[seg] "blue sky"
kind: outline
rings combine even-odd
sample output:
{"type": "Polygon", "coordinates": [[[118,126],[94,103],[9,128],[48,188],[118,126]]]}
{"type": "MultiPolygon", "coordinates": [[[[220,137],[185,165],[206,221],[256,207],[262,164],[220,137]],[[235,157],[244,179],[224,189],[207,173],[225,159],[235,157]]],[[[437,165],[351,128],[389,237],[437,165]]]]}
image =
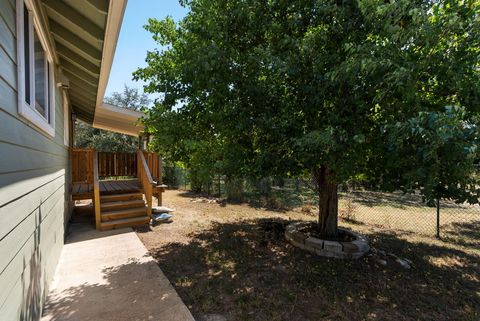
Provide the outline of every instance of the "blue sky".
{"type": "Polygon", "coordinates": [[[105,96],[109,96],[113,92],[122,92],[125,83],[131,87],[135,87],[142,90],[143,83],[132,81],[132,72],[138,68],[146,65],[145,60],[147,51],[157,47],[150,35],[143,27],[147,22],[148,18],[154,18],[161,19],[171,15],[176,22],[186,15],[187,9],[180,6],[178,0],[128,0],[123,22],[120,33],[113,64],[108,83],[105,96]]]}

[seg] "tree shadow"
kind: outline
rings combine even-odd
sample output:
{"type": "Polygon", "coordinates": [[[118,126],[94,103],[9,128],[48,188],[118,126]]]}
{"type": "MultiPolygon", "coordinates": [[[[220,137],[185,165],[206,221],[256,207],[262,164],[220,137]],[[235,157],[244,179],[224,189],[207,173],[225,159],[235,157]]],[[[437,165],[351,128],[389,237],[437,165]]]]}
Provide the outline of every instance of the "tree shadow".
{"type": "Polygon", "coordinates": [[[441,231],[442,239],[446,241],[464,246],[476,248],[480,248],[480,220],[476,221],[466,222],[457,222],[441,227],[441,231]]]}
{"type": "MultiPolygon", "coordinates": [[[[391,192],[369,191],[364,190],[358,191],[351,191],[347,193],[343,193],[340,195],[344,198],[351,199],[357,203],[370,207],[381,206],[388,206],[403,209],[407,207],[416,207],[421,208],[430,207],[435,208],[435,206],[428,206],[420,194],[405,194],[401,192],[391,192]]],[[[441,209],[469,209],[471,205],[459,204],[449,200],[441,200],[441,209]]]]}
{"type": "Polygon", "coordinates": [[[207,197],[207,194],[203,193],[198,193],[191,191],[182,191],[177,194],[177,195],[181,197],[188,198],[203,197],[207,197]]]}
{"type": "MultiPolygon", "coordinates": [[[[307,193],[303,190],[273,188],[271,195],[262,195],[258,193],[245,193],[244,199],[239,201],[228,201],[228,204],[246,204],[253,208],[266,208],[271,211],[284,212],[290,209],[307,204],[318,204],[318,195],[307,193]]],[[[405,209],[409,207],[420,208],[426,208],[430,207],[433,211],[435,206],[428,206],[420,194],[405,194],[401,192],[388,192],[357,190],[339,193],[339,199],[350,199],[359,204],[369,207],[386,206],[401,209],[405,209]]],[[[449,200],[441,200],[441,209],[471,210],[473,207],[467,204],[458,204],[449,200]]],[[[177,195],[185,198],[211,198],[215,196],[204,193],[199,193],[191,191],[183,191],[177,195]]],[[[225,203],[220,204],[225,206],[225,203]]]]}
{"type": "MultiPolygon", "coordinates": [[[[22,294],[22,302],[20,307],[19,320],[26,321],[30,321],[39,320],[41,316],[42,307],[44,300],[46,297],[46,289],[48,289],[48,285],[44,276],[42,278],[42,263],[42,257],[40,251],[38,250],[33,253],[28,265],[29,270],[28,279],[25,279],[22,274],[21,280],[22,294]]],[[[23,266],[23,270],[27,270],[27,265],[24,259],[23,266]]]]}
{"type": "MultiPolygon", "coordinates": [[[[265,208],[268,210],[283,213],[295,207],[303,205],[304,203],[299,194],[295,193],[291,193],[287,190],[274,189],[270,195],[263,195],[252,193],[245,193],[241,200],[227,200],[223,198],[220,199],[219,206],[223,207],[227,205],[240,205],[244,204],[256,209],[265,208]]],[[[194,199],[196,198],[215,199],[219,200],[213,195],[209,195],[206,193],[199,193],[191,191],[184,191],[177,194],[178,196],[186,198],[194,199]]]]}
{"type": "Polygon", "coordinates": [[[170,243],[150,250],[186,304],[190,306],[196,319],[209,314],[222,314],[229,320],[367,320],[442,320],[479,319],[480,299],[478,293],[480,268],[478,264],[480,256],[458,248],[446,247],[441,244],[405,240],[400,234],[386,233],[373,233],[368,235],[372,245],[392,252],[413,261],[414,269],[406,270],[394,262],[383,267],[375,257],[365,257],[356,261],[346,261],[319,257],[294,247],[284,240],[282,229],[277,227],[286,225],[289,221],[276,219],[273,229],[265,228],[265,220],[249,220],[233,223],[214,223],[210,229],[194,233],[189,243],[170,243]]]}
{"type": "Polygon", "coordinates": [[[365,225],[367,224],[354,218],[341,217],[339,218],[342,222],[343,221],[349,224],[356,225],[365,225]]]}
{"type": "MultiPolygon", "coordinates": [[[[32,252],[24,252],[22,260],[22,268],[19,280],[21,287],[21,294],[15,293],[15,289],[3,289],[13,291],[8,295],[18,295],[19,301],[14,302],[20,303],[15,313],[15,317],[23,321],[30,321],[39,320],[48,287],[46,262],[43,258],[42,250],[46,249],[41,247],[42,233],[42,227],[41,222],[44,218],[42,208],[40,203],[35,213],[35,228],[32,235],[33,239],[32,252]]],[[[7,310],[12,307],[7,307],[7,310]]],[[[12,313],[13,309],[9,311],[12,313]]],[[[13,317],[11,314],[9,317],[13,317]]]]}
{"type": "Polygon", "coordinates": [[[152,260],[144,261],[132,260],[131,262],[102,269],[102,280],[97,283],[85,283],[62,290],[51,293],[45,306],[42,320],[49,321],[86,320],[113,320],[118,321],[125,320],[173,320],[176,314],[177,320],[189,320],[188,310],[177,306],[181,301],[168,283],[158,284],[155,279],[161,274],[156,263],[152,260]],[[146,285],[145,278],[153,279],[150,283],[146,285]]]}
{"type": "Polygon", "coordinates": [[[424,207],[426,206],[422,199],[420,195],[411,194],[395,193],[390,193],[371,191],[352,191],[348,193],[342,193],[344,198],[351,198],[357,203],[370,207],[381,206],[389,206],[398,208],[413,207],[424,207]]]}
{"type": "Polygon", "coordinates": [[[273,186],[269,194],[264,194],[257,192],[251,192],[246,194],[249,205],[255,208],[259,207],[266,208],[273,211],[283,212],[296,207],[300,207],[306,205],[318,204],[318,198],[312,190],[290,188],[273,186]]]}

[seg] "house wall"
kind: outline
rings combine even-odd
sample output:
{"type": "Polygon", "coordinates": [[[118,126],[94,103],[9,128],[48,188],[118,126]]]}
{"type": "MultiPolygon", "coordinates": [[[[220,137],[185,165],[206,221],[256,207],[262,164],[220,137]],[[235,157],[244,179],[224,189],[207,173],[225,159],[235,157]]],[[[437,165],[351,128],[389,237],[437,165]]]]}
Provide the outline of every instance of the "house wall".
{"type": "Polygon", "coordinates": [[[63,94],[61,89],[56,88],[55,119],[55,138],[43,133],[17,113],[17,95],[16,20],[15,0],[0,0],[0,320],[36,320],[40,318],[43,304],[57,264],[64,241],[65,228],[69,218],[70,206],[68,191],[68,147],[64,145],[64,117],[63,94]]]}

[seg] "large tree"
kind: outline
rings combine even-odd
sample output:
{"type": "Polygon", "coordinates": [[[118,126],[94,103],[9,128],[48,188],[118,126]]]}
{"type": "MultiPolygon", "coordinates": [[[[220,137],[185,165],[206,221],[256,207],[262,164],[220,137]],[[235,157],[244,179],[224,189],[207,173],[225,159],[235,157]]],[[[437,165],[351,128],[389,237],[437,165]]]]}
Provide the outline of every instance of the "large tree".
{"type": "Polygon", "coordinates": [[[164,95],[150,112],[149,128],[155,132],[166,132],[157,142],[167,148],[174,146],[187,153],[190,141],[214,141],[226,172],[255,176],[312,174],[317,184],[319,197],[319,233],[326,237],[335,237],[337,232],[338,210],[337,185],[360,173],[368,175],[386,188],[401,188],[408,192],[419,191],[427,198],[445,197],[476,202],[479,196],[470,176],[479,135],[472,117],[478,114],[480,92],[479,53],[480,1],[378,0],[269,0],[193,0],[181,2],[190,7],[190,13],[177,24],[169,17],[161,21],[150,19],[146,28],[164,49],[147,53],[148,66],[135,71],[135,77],[147,82],[145,91],[164,95]],[[454,146],[455,154],[448,154],[448,146],[454,146]],[[453,173],[457,165],[463,169],[453,173]]]}
{"type": "MultiPolygon", "coordinates": [[[[138,147],[138,138],[132,136],[95,128],[83,122],[80,121],[75,124],[75,146],[82,148],[94,148],[98,151],[113,152],[135,152],[138,147]]],[[[105,98],[105,102],[120,107],[135,110],[139,110],[148,106],[151,102],[147,95],[143,93],[138,89],[129,87],[126,84],[122,92],[114,92],[109,96],[105,98]]]]}
{"type": "Polygon", "coordinates": [[[118,107],[139,111],[142,109],[146,108],[150,105],[151,101],[148,96],[148,95],[139,90],[138,88],[130,87],[125,84],[122,92],[112,92],[110,96],[105,97],[104,101],[109,104],[114,105],[118,107]]]}

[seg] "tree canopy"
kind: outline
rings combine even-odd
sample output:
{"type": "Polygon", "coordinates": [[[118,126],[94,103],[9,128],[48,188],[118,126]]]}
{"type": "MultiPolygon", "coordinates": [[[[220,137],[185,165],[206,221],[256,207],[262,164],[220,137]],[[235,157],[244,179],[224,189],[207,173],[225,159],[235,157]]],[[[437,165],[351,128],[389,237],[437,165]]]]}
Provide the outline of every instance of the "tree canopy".
{"type": "Polygon", "coordinates": [[[114,92],[109,96],[104,98],[104,102],[119,107],[133,110],[138,111],[147,107],[151,104],[151,100],[149,99],[148,95],[142,92],[137,88],[130,87],[124,84],[124,88],[122,92],[114,92]]]}
{"type": "Polygon", "coordinates": [[[191,161],[200,154],[211,159],[210,163],[221,162],[222,170],[228,175],[262,176],[313,173],[320,186],[320,230],[325,235],[334,235],[336,231],[336,185],[356,175],[366,174],[382,187],[421,192],[427,199],[442,197],[477,202],[479,192],[471,178],[479,136],[474,118],[480,111],[480,18],[480,1],[374,0],[308,0],[282,1],[193,0],[181,2],[190,7],[190,13],[177,24],[170,17],[163,20],[150,19],[145,27],[163,49],[147,53],[147,67],[138,69],[133,77],[146,81],[145,92],[163,94],[149,114],[148,129],[157,134],[155,144],[176,159],[191,161]]]}

